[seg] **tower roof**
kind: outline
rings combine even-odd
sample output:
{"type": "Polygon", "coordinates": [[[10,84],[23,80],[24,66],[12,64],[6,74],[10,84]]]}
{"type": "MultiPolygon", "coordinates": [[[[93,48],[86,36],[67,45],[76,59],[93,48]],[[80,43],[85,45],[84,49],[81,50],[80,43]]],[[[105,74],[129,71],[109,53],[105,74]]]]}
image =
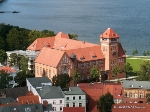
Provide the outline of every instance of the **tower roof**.
{"type": "Polygon", "coordinates": [[[105,31],[105,32],[100,35],[100,37],[107,38],[119,38],[119,36],[113,29],[109,28],[105,31]]]}

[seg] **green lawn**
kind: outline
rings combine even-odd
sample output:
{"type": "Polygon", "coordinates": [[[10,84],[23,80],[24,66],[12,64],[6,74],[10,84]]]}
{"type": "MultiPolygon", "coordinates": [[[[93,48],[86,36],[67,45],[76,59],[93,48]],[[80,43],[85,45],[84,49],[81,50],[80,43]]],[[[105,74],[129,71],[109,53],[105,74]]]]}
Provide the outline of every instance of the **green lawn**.
{"type": "Polygon", "coordinates": [[[126,62],[131,63],[129,64],[133,67],[133,71],[139,71],[140,69],[140,65],[145,61],[147,60],[139,59],[134,59],[126,58],[126,62]]]}
{"type": "Polygon", "coordinates": [[[133,72],[132,72],[127,75],[132,76],[136,76],[137,75],[137,71],[141,70],[140,69],[140,66],[145,60],[146,62],[145,58],[136,59],[126,58],[126,62],[130,63],[130,64],[133,68],[133,72]]]}

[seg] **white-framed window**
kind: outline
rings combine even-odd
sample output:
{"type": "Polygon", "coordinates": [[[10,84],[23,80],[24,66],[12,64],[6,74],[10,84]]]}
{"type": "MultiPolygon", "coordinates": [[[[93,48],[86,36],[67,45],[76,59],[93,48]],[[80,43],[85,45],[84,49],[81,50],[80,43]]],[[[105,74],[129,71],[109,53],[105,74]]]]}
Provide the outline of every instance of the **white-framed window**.
{"type": "Polygon", "coordinates": [[[69,100],[69,97],[66,97],[66,100],[69,100]]]}
{"type": "Polygon", "coordinates": [[[69,107],[69,102],[66,102],[66,107],[69,107]]]}
{"type": "Polygon", "coordinates": [[[60,100],[60,104],[62,104],[62,100],[60,100]]]}
{"type": "Polygon", "coordinates": [[[75,100],[75,96],[73,96],[73,100],[75,100]]]}
{"type": "Polygon", "coordinates": [[[56,104],[56,100],[53,100],[53,104],[56,104]]]}
{"type": "Polygon", "coordinates": [[[56,107],[53,107],[53,111],[56,111],[56,107]]]}
{"type": "Polygon", "coordinates": [[[62,111],[62,107],[60,107],[60,111],[62,111]]]}
{"type": "Polygon", "coordinates": [[[81,96],[79,96],[79,100],[81,100],[81,96]]]}
{"type": "Polygon", "coordinates": [[[134,93],[134,98],[138,98],[138,94],[136,93],[134,93]]]}
{"type": "Polygon", "coordinates": [[[79,107],[82,107],[82,103],[79,103],[79,107]]]}
{"type": "Polygon", "coordinates": [[[73,107],[75,107],[75,102],[73,102],[73,107]]]}

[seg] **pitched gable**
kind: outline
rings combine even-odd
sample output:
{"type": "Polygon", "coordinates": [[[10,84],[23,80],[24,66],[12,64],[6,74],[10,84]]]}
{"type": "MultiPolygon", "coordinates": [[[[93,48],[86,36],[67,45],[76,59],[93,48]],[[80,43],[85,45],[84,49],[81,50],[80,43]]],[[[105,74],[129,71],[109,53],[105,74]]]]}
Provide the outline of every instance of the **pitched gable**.
{"type": "Polygon", "coordinates": [[[44,47],[53,47],[54,43],[55,37],[46,37],[44,38],[38,38],[26,49],[31,50],[40,50],[44,47]]]}
{"type": "Polygon", "coordinates": [[[65,52],[60,50],[48,48],[49,47],[43,47],[41,51],[35,61],[35,63],[39,63],[47,65],[54,67],[57,67],[58,64],[65,52]]]}
{"type": "Polygon", "coordinates": [[[119,36],[113,29],[109,28],[105,31],[105,32],[100,35],[100,37],[107,38],[119,38],[119,36]]]}
{"type": "Polygon", "coordinates": [[[67,55],[70,56],[72,55],[70,54],[75,54],[76,55],[76,59],[79,61],[83,61],[81,62],[85,61],[89,61],[93,60],[104,59],[104,56],[101,50],[100,46],[94,46],[92,47],[80,48],[78,49],[66,50],[67,55]]]}

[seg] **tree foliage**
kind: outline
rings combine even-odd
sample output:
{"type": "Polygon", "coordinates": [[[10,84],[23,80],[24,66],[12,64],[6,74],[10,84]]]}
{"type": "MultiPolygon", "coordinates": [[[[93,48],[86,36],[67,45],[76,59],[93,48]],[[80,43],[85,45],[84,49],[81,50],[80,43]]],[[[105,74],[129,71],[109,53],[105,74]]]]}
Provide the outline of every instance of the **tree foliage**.
{"type": "Polygon", "coordinates": [[[6,61],[7,57],[7,53],[3,50],[0,49],[0,63],[4,63],[6,61]]]}
{"type": "Polygon", "coordinates": [[[78,72],[76,71],[78,70],[74,70],[74,79],[75,83],[78,83],[79,82],[81,78],[81,74],[78,72]]]}
{"type": "Polygon", "coordinates": [[[141,64],[140,68],[140,72],[139,70],[137,80],[142,81],[148,81],[150,78],[150,62],[149,61],[145,61],[141,64]]]}
{"type": "Polygon", "coordinates": [[[62,88],[69,88],[70,84],[71,80],[72,82],[72,77],[71,77],[67,74],[59,74],[54,76],[53,75],[52,81],[54,86],[60,86],[62,88]]]}
{"type": "Polygon", "coordinates": [[[97,66],[93,66],[93,67],[90,72],[90,77],[94,79],[92,80],[98,82],[99,81],[99,77],[101,73],[99,68],[97,66]]]}
{"type": "Polygon", "coordinates": [[[118,75],[120,72],[120,68],[116,65],[115,65],[112,70],[112,72],[117,78],[118,76],[118,75]]]}
{"type": "Polygon", "coordinates": [[[77,40],[78,40],[78,38],[77,34],[68,34],[70,39],[77,40]]]}
{"type": "Polygon", "coordinates": [[[18,72],[14,79],[16,80],[14,81],[18,84],[19,84],[20,87],[22,87],[26,86],[26,78],[31,78],[35,76],[31,75],[25,71],[21,71],[19,72],[18,72]]]}
{"type": "Polygon", "coordinates": [[[130,65],[131,64],[127,62],[123,67],[122,70],[122,72],[126,73],[126,77],[127,79],[127,74],[133,71],[133,67],[130,65]]]}
{"type": "Polygon", "coordinates": [[[134,55],[138,54],[138,50],[137,49],[132,51],[132,55],[134,55]]]}
{"type": "Polygon", "coordinates": [[[12,79],[12,76],[11,76],[6,72],[3,70],[1,70],[0,73],[0,89],[9,88],[11,86],[9,82],[12,81],[13,77],[12,79]]]}
{"type": "Polygon", "coordinates": [[[97,108],[98,112],[111,112],[112,108],[113,103],[114,105],[113,97],[109,92],[107,93],[106,94],[101,96],[99,99],[100,100],[97,100],[96,104],[97,102],[97,108]]]}

